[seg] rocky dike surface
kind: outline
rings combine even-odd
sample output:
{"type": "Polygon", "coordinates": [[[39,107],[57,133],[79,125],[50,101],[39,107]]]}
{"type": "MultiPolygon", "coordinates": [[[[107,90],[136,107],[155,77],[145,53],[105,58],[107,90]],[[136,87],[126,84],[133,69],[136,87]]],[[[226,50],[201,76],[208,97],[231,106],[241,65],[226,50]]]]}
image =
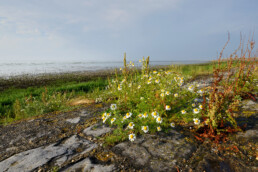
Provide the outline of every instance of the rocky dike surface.
{"type": "MultiPolygon", "coordinates": [[[[208,140],[201,142],[195,139],[194,135],[189,127],[177,127],[171,130],[167,133],[161,132],[155,135],[147,134],[140,136],[133,142],[127,141],[111,146],[104,146],[103,138],[110,133],[113,129],[102,124],[100,114],[109,106],[104,104],[92,104],[71,112],[61,113],[54,113],[40,116],[5,126],[0,126],[0,171],[7,172],[12,172],[35,171],[39,172],[50,171],[65,171],[70,172],[81,171],[85,172],[92,171],[98,172],[119,171],[188,171],[209,171],[213,172],[244,171],[258,171],[258,127],[257,120],[258,106],[257,101],[249,100],[245,100],[242,105],[241,117],[237,119],[239,123],[245,127],[245,131],[233,134],[229,138],[228,142],[223,142],[216,144],[208,140]]],[[[209,84],[207,80],[203,82],[198,81],[205,86],[209,84]]]]}

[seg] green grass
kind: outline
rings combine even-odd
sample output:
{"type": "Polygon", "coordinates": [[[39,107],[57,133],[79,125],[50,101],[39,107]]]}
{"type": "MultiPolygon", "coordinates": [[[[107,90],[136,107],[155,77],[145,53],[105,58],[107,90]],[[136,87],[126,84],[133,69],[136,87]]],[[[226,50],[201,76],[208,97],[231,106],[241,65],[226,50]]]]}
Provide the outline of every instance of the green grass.
{"type": "Polygon", "coordinates": [[[104,89],[107,84],[107,79],[98,78],[92,81],[84,82],[71,81],[65,82],[58,82],[58,84],[52,84],[44,86],[39,87],[17,88],[9,88],[1,92],[0,93],[0,115],[1,123],[6,123],[28,117],[56,111],[71,109],[72,107],[68,106],[66,102],[73,98],[81,96],[86,96],[86,94],[96,90],[96,88],[100,89],[104,89]],[[19,114],[17,108],[20,108],[21,111],[26,111],[26,114],[19,114]],[[52,107],[49,105],[52,100],[52,107]],[[60,99],[57,101],[53,99],[60,99]],[[47,100],[49,102],[43,102],[47,100]]]}

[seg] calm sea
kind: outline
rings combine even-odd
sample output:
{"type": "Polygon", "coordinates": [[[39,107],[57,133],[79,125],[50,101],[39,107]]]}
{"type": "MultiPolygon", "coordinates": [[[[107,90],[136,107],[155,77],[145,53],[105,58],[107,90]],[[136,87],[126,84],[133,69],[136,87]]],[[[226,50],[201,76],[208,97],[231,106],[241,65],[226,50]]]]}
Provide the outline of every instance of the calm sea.
{"type": "MultiPolygon", "coordinates": [[[[15,63],[1,62],[0,60],[0,77],[8,77],[27,74],[32,74],[32,75],[36,74],[53,73],[75,72],[80,71],[92,71],[110,69],[119,68],[123,66],[123,62],[85,62],[81,61],[69,62],[45,62],[29,63],[31,62],[19,63],[20,62],[15,63]]],[[[205,63],[209,61],[152,61],[151,60],[150,65],[154,66],[155,65],[162,65],[181,64],[186,64],[205,63]]],[[[136,67],[137,66],[141,66],[139,62],[134,62],[136,67]]]]}

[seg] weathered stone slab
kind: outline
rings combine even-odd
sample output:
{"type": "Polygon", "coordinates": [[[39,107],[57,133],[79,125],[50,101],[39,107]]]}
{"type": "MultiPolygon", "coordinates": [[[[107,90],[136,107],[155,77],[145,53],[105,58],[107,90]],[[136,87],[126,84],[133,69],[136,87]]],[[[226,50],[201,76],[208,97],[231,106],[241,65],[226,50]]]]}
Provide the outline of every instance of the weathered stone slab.
{"type": "Polygon", "coordinates": [[[88,158],[85,159],[75,164],[64,170],[66,172],[78,172],[76,171],[85,172],[110,172],[115,170],[115,166],[113,165],[104,165],[96,164],[92,163],[90,159],[88,158]]]}
{"type": "Polygon", "coordinates": [[[98,137],[111,131],[111,128],[109,127],[107,127],[101,124],[98,124],[91,126],[85,129],[84,129],[83,133],[86,135],[90,135],[94,137],[98,137]]]}
{"type": "Polygon", "coordinates": [[[178,162],[182,162],[182,160],[187,160],[197,148],[192,144],[187,142],[184,136],[176,131],[172,129],[169,134],[151,135],[146,134],[137,138],[135,142],[129,142],[129,141],[121,143],[113,147],[112,150],[116,153],[128,158],[132,165],[137,168],[142,168],[147,169],[151,171],[163,171],[170,170],[175,167],[178,162]],[[136,141],[138,139],[142,140],[139,142],[136,141]]]}
{"type": "Polygon", "coordinates": [[[47,146],[29,150],[12,156],[4,161],[0,162],[0,168],[2,171],[11,172],[15,172],[30,171],[35,169],[45,164],[51,160],[55,158],[59,158],[59,164],[63,164],[61,163],[65,161],[70,158],[69,157],[75,153],[77,148],[83,148],[87,150],[88,152],[97,147],[97,145],[91,142],[84,139],[78,138],[78,137],[74,135],[62,143],[58,144],[52,144],[47,146]],[[60,157],[62,157],[61,161],[60,162],[60,157]]]}
{"type": "Polygon", "coordinates": [[[78,123],[80,121],[80,117],[75,117],[77,118],[67,119],[66,121],[74,124],[78,123]]]}

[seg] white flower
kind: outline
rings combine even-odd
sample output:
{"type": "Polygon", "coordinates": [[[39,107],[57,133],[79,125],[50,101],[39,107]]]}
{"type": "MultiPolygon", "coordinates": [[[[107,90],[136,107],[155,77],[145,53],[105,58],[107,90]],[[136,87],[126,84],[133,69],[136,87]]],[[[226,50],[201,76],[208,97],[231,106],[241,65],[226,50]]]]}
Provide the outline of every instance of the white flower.
{"type": "Polygon", "coordinates": [[[175,92],[174,97],[178,97],[178,93],[176,93],[175,92]]]}
{"type": "Polygon", "coordinates": [[[112,118],[111,121],[111,125],[116,119],[116,118],[112,118]]]}
{"type": "Polygon", "coordinates": [[[200,124],[200,120],[197,118],[193,118],[193,119],[195,125],[199,125],[200,124]]]}
{"type": "Polygon", "coordinates": [[[136,138],[135,134],[129,134],[129,139],[131,142],[135,140],[136,138]]]}
{"type": "Polygon", "coordinates": [[[157,118],[159,115],[159,113],[155,111],[156,112],[152,112],[152,116],[155,118],[157,118]]]}
{"type": "Polygon", "coordinates": [[[111,113],[106,113],[106,118],[109,118],[111,115],[111,113]]]}
{"type": "Polygon", "coordinates": [[[165,109],[169,111],[170,109],[171,111],[171,109],[170,105],[166,105],[165,109]]]}
{"type": "Polygon", "coordinates": [[[181,111],[182,114],[186,114],[186,111],[184,110],[181,111]]]}
{"type": "Polygon", "coordinates": [[[195,114],[199,113],[199,109],[198,108],[194,108],[196,109],[193,109],[193,113],[195,113],[195,114]]]}
{"type": "Polygon", "coordinates": [[[201,89],[197,92],[202,95],[204,92],[204,91],[205,90],[201,89]]]}
{"type": "Polygon", "coordinates": [[[149,80],[148,79],[147,84],[151,84],[151,80],[149,80]]]}
{"type": "Polygon", "coordinates": [[[161,89],[161,92],[165,92],[165,90],[163,89],[161,89]]]}
{"type": "Polygon", "coordinates": [[[175,128],[175,123],[173,122],[169,124],[171,125],[170,126],[173,128],[175,128]]]}
{"type": "Polygon", "coordinates": [[[203,109],[203,105],[199,105],[199,108],[202,109],[203,109]]]}
{"type": "Polygon", "coordinates": [[[149,127],[147,126],[142,126],[142,129],[144,133],[147,133],[149,131],[149,127]]]}
{"type": "Polygon", "coordinates": [[[168,91],[166,91],[166,95],[170,95],[170,92],[168,91]]]}
{"type": "Polygon", "coordinates": [[[155,70],[154,69],[153,74],[157,74],[157,71],[155,70]]]}
{"type": "Polygon", "coordinates": [[[157,123],[162,123],[162,118],[161,117],[157,117],[156,120],[157,123]]]}
{"type": "Polygon", "coordinates": [[[193,85],[189,86],[188,89],[189,91],[193,91],[194,88],[193,85]]]}
{"type": "Polygon", "coordinates": [[[105,123],[107,119],[105,116],[104,118],[101,119],[103,119],[103,123],[105,123]]]}
{"type": "Polygon", "coordinates": [[[106,118],[107,113],[103,113],[102,115],[102,119],[105,118],[106,118]]]}
{"type": "Polygon", "coordinates": [[[131,114],[133,113],[129,112],[127,113],[126,114],[126,118],[129,118],[133,115],[131,114]]]}
{"type": "Polygon", "coordinates": [[[146,112],[143,114],[143,118],[147,118],[148,116],[147,112],[146,112]]]}
{"type": "Polygon", "coordinates": [[[116,110],[117,109],[117,105],[115,104],[111,104],[110,108],[112,109],[110,110],[116,110]]]}
{"type": "Polygon", "coordinates": [[[138,88],[139,90],[141,87],[141,85],[139,85],[138,88]]]}
{"type": "Polygon", "coordinates": [[[133,121],[132,123],[131,121],[128,125],[129,130],[130,129],[133,129],[134,125],[133,121]]]}
{"type": "Polygon", "coordinates": [[[161,93],[160,96],[163,97],[166,95],[163,93],[161,93]]]}
{"type": "Polygon", "coordinates": [[[140,113],[138,116],[140,118],[144,117],[142,116],[144,115],[140,113]]]}
{"type": "Polygon", "coordinates": [[[157,131],[161,131],[162,130],[160,126],[158,126],[157,129],[157,131]]]}
{"type": "Polygon", "coordinates": [[[160,80],[156,79],[155,82],[155,83],[159,84],[157,83],[160,83],[160,80]]]}
{"type": "Polygon", "coordinates": [[[143,100],[144,98],[145,97],[140,97],[140,100],[143,100]]]}
{"type": "Polygon", "coordinates": [[[122,88],[119,84],[118,86],[118,90],[121,91],[122,89],[122,88]]]}
{"type": "Polygon", "coordinates": [[[197,105],[194,103],[193,102],[192,107],[195,107],[197,105]]]}

